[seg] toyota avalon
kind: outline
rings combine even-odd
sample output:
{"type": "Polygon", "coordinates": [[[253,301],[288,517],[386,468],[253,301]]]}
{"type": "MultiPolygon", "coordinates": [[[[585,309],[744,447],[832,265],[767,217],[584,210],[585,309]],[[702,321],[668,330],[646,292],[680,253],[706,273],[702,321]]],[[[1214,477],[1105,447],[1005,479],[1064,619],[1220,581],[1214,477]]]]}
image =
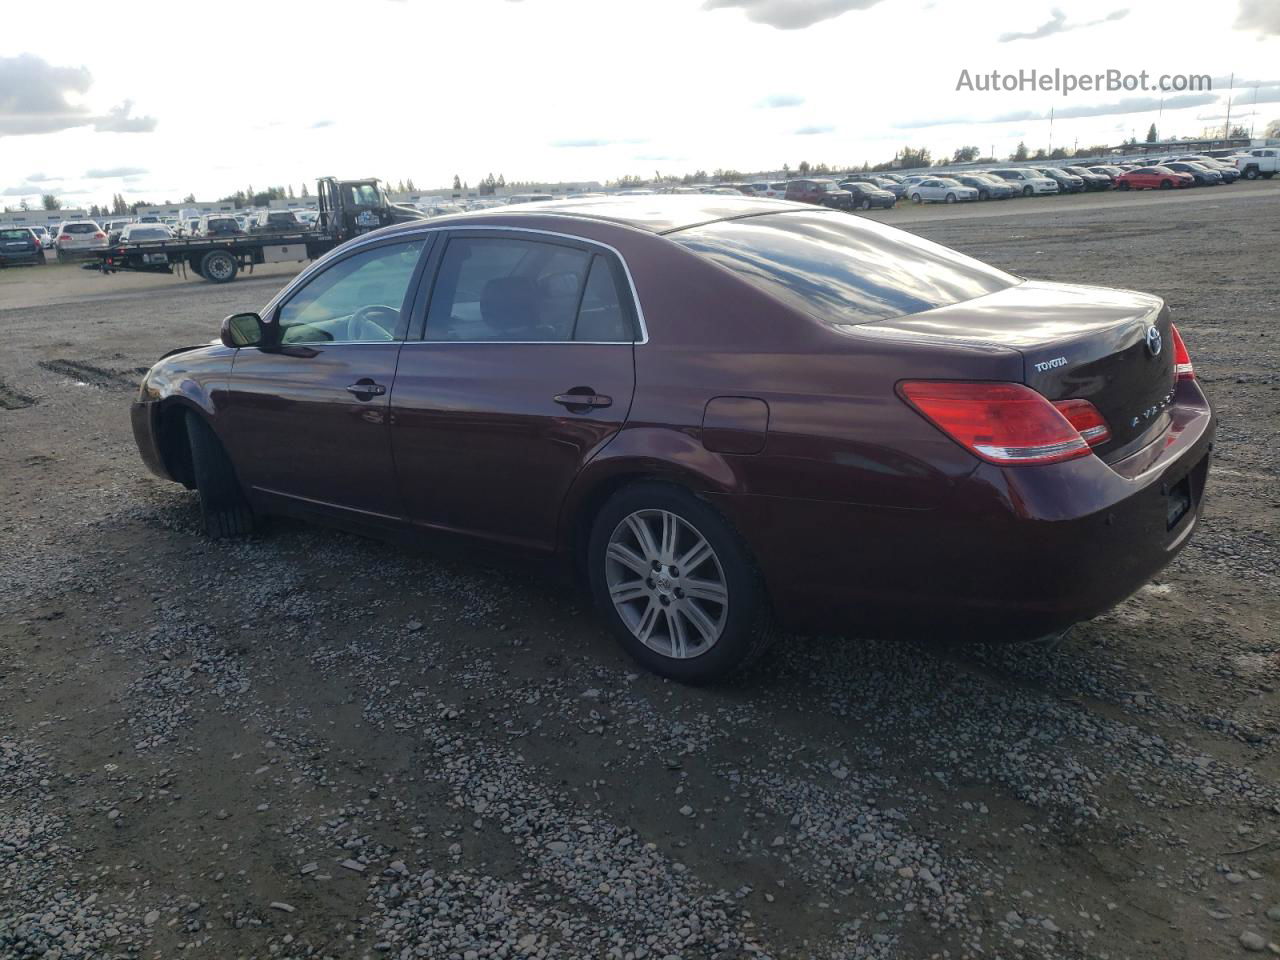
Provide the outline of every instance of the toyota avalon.
{"type": "Polygon", "coordinates": [[[212,536],[247,534],[261,514],[288,513],[391,536],[448,532],[555,559],[587,584],[613,634],[648,669],[686,682],[718,678],[753,658],[782,630],[1020,640],[1053,634],[1119,603],[1170,562],[1194,532],[1203,500],[1215,420],[1168,307],[1157,295],[1023,279],[906,232],[816,205],[746,197],[652,195],[544,202],[393,226],[354,239],[311,265],[259,311],[224,319],[219,342],[170,352],[146,374],[131,419],[142,458],[152,471],[197,491],[205,527],[212,536]]]}

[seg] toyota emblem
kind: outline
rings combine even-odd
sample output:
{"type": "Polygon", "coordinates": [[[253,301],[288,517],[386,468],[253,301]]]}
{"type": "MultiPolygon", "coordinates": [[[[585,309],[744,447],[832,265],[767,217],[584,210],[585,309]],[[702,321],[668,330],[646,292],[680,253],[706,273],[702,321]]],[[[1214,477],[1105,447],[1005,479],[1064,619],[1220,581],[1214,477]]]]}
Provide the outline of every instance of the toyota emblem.
{"type": "Polygon", "coordinates": [[[1148,328],[1145,339],[1147,347],[1152,357],[1158,357],[1162,349],[1162,337],[1160,332],[1157,327],[1152,326],[1148,328]]]}

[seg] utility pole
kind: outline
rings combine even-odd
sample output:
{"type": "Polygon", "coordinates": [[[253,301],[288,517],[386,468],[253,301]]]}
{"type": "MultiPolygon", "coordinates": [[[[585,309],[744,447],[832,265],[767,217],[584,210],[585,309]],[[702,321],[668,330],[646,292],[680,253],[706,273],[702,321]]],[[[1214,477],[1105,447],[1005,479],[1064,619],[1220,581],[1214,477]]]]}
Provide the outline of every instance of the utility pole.
{"type": "Polygon", "coordinates": [[[1230,125],[1230,118],[1232,102],[1232,95],[1234,84],[1234,71],[1230,76],[1228,101],[1227,105],[1226,120],[1224,127],[1224,141],[1229,137],[1230,125]]]}
{"type": "Polygon", "coordinates": [[[1052,138],[1053,132],[1054,108],[1051,106],[1049,121],[1049,138],[1048,153],[1052,154],[1052,138]]]}

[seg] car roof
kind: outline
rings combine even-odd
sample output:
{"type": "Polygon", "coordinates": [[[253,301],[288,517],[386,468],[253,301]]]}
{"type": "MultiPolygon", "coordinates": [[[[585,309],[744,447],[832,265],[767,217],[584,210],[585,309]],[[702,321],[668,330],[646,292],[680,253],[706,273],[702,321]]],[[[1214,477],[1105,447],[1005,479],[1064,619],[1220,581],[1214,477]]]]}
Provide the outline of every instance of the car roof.
{"type": "Polygon", "coordinates": [[[479,228],[489,223],[504,223],[512,219],[554,216],[619,224],[657,234],[667,233],[714,221],[792,210],[815,210],[812,205],[744,195],[710,194],[653,194],[597,197],[544,201],[528,209],[522,205],[474,211],[432,221],[432,226],[471,226],[479,228]]]}

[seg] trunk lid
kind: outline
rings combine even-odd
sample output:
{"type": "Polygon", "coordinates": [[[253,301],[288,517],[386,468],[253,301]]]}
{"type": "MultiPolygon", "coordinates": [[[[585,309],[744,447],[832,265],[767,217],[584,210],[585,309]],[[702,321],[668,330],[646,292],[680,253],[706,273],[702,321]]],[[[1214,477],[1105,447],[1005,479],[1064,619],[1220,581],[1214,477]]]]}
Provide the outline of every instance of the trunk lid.
{"type": "Polygon", "coordinates": [[[915,339],[1017,350],[1023,356],[1023,382],[1051,400],[1082,399],[1090,401],[1108,422],[1112,438],[1094,449],[1103,460],[1117,460],[1165,431],[1174,387],[1174,363],[1170,313],[1160,297],[1133,291],[1069,284],[1028,281],[985,296],[922,313],[870,324],[880,332],[915,339]]]}

